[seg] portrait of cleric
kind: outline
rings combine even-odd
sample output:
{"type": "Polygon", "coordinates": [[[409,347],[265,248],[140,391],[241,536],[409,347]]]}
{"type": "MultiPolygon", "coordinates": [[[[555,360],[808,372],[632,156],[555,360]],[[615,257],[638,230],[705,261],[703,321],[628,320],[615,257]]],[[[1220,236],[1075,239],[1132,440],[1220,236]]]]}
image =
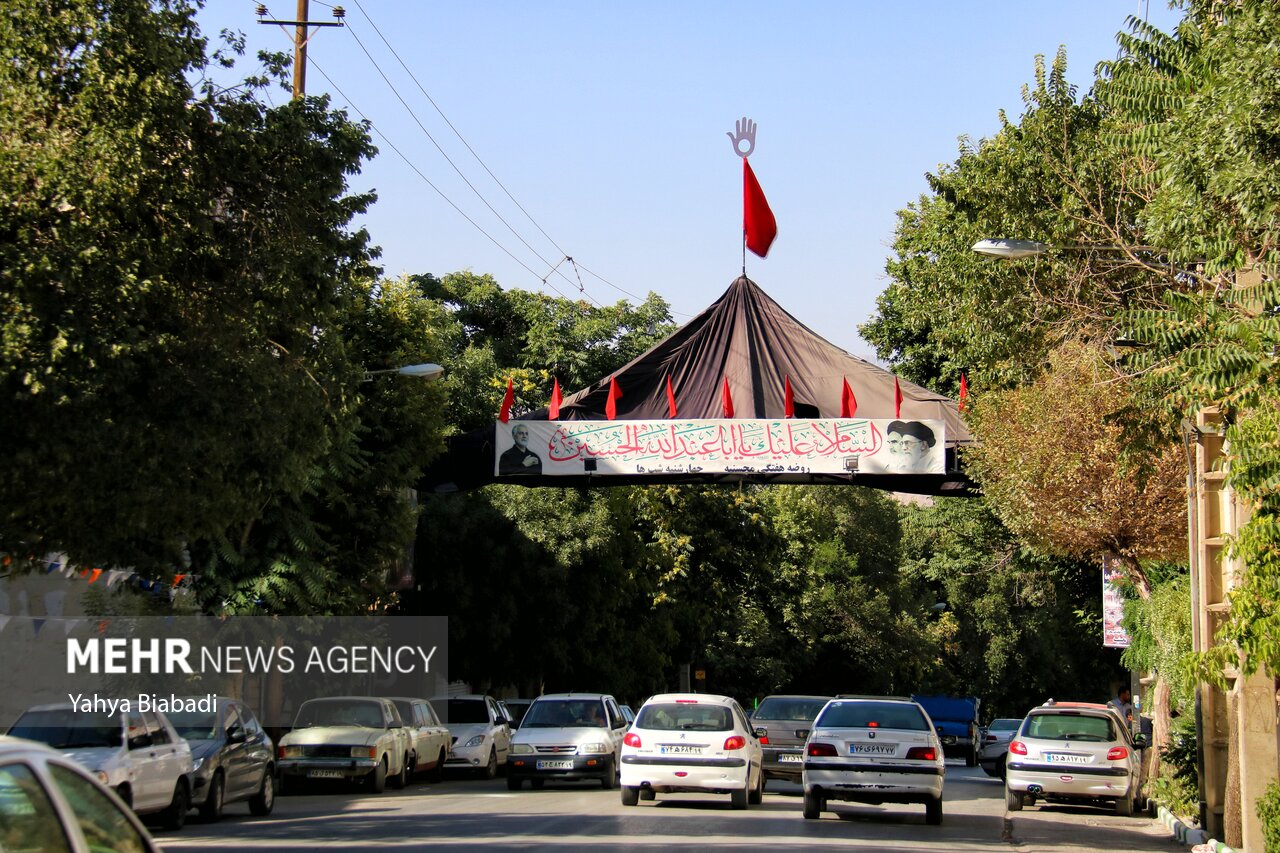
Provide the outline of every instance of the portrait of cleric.
{"type": "Polygon", "coordinates": [[[886,444],[888,453],[885,468],[886,473],[920,473],[929,471],[931,450],[936,443],[935,433],[928,425],[919,422],[895,420],[889,424],[886,430],[886,444]]]}
{"type": "Polygon", "coordinates": [[[517,422],[511,429],[511,433],[514,445],[499,456],[498,465],[498,475],[535,474],[541,474],[542,466],[540,457],[528,448],[529,431],[526,425],[517,422]]]}

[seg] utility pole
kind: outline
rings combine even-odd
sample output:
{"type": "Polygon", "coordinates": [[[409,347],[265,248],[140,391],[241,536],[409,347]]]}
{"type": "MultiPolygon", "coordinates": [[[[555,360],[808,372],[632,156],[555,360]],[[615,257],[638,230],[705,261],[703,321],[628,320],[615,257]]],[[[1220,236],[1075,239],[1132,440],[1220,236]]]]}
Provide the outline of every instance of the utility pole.
{"type": "Polygon", "coordinates": [[[267,10],[265,4],[258,4],[257,11],[260,24],[272,24],[284,27],[291,26],[295,28],[292,38],[294,48],[293,99],[299,99],[305,95],[306,53],[308,43],[320,27],[344,27],[345,9],[341,6],[335,6],[332,11],[333,17],[338,20],[330,22],[309,21],[309,0],[297,0],[296,19],[291,21],[266,19],[267,10]],[[315,31],[308,33],[308,27],[317,27],[315,31]]]}

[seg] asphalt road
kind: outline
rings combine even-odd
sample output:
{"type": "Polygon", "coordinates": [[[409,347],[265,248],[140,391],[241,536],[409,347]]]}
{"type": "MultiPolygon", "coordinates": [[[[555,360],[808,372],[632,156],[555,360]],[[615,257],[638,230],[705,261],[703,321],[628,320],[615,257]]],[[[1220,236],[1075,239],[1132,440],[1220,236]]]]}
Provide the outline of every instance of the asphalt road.
{"type": "Polygon", "coordinates": [[[628,808],[621,805],[618,793],[587,784],[550,785],[540,791],[508,792],[502,778],[491,782],[458,778],[436,785],[421,783],[380,795],[328,790],[280,798],[270,818],[252,818],[244,804],[231,805],[220,823],[204,824],[194,820],[178,833],[153,830],[166,851],[268,851],[330,848],[348,851],[486,849],[579,851],[630,848],[699,850],[790,849],[998,851],[1005,853],[1072,853],[1120,850],[1186,852],[1159,823],[1146,818],[1122,818],[1098,809],[1049,806],[1006,815],[1001,783],[955,762],[947,768],[943,826],[926,826],[923,806],[837,804],[818,821],[803,820],[798,786],[770,781],[762,806],[731,812],[727,796],[674,795],[628,808]]]}

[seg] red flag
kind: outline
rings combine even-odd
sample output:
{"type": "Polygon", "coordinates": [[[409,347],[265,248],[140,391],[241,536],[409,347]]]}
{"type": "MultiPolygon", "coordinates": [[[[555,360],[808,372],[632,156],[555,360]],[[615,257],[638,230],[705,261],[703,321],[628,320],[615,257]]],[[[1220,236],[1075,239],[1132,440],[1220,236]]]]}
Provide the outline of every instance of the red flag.
{"type": "Polygon", "coordinates": [[[840,417],[845,418],[852,418],[856,416],[857,402],[853,392],[846,379],[844,378],[841,399],[841,406],[840,417]]]}
{"type": "Polygon", "coordinates": [[[605,406],[605,413],[608,420],[612,420],[616,419],[616,400],[621,398],[623,395],[614,378],[611,376],[608,397],[605,406]]]}
{"type": "Polygon", "coordinates": [[[784,417],[789,419],[795,417],[793,392],[789,380],[789,376],[784,376],[784,417]]]}
{"type": "Polygon", "coordinates": [[[724,418],[729,419],[734,418],[734,408],[726,376],[723,383],[722,399],[723,413],[724,418]]]}
{"type": "Polygon", "coordinates": [[[895,390],[894,394],[895,398],[895,418],[901,418],[901,406],[903,398],[898,379],[895,375],[895,390]]]}
{"type": "Polygon", "coordinates": [[[765,257],[777,233],[776,221],[761,188],[747,159],[743,156],[744,194],[744,237],[747,248],[760,257],[765,257]]]}
{"type": "Polygon", "coordinates": [[[553,420],[559,419],[560,415],[560,407],[562,400],[562,395],[560,387],[558,383],[558,378],[555,378],[552,392],[549,404],[548,419],[553,420]]]}
{"type": "Polygon", "coordinates": [[[966,375],[962,372],[960,380],[959,403],[958,407],[960,412],[964,412],[966,409],[968,393],[968,389],[966,375]]]}
{"type": "Polygon", "coordinates": [[[91,571],[88,583],[89,582],[91,584],[98,580],[101,575],[103,570],[99,568],[95,568],[91,570],[91,571]]]}
{"type": "Polygon", "coordinates": [[[677,416],[677,409],[675,397],[669,374],[666,378],[666,395],[668,407],[668,417],[674,420],[677,416]]]}
{"type": "Polygon", "coordinates": [[[512,380],[509,376],[506,393],[503,400],[498,418],[500,422],[505,423],[509,422],[510,411],[514,402],[514,393],[512,380]]]}

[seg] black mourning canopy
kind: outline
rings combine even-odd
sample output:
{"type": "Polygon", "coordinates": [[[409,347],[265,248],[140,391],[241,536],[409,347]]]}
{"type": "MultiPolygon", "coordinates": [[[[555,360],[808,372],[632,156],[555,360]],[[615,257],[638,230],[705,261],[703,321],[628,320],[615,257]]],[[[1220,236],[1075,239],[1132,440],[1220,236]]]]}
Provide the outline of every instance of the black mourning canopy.
{"type": "MultiPolygon", "coordinates": [[[[828,342],[792,316],[747,277],[738,277],[717,301],[684,326],[624,366],[562,400],[559,420],[604,420],[611,378],[623,394],[615,403],[618,420],[667,420],[666,378],[670,376],[680,419],[723,419],[723,386],[727,380],[736,418],[782,418],[784,413],[784,381],[790,381],[797,418],[839,418],[843,384],[847,380],[857,402],[857,418],[895,419],[895,375],[828,342]]],[[[955,449],[972,441],[955,401],[899,378],[902,418],[945,422],[947,474],[807,474],[800,477],[763,474],[658,474],[603,478],[532,475],[502,477],[502,482],[534,486],[620,485],[668,482],[842,482],[913,494],[960,495],[969,493],[971,483],[956,468],[955,449]]],[[[447,450],[426,472],[419,488],[424,492],[454,492],[494,483],[494,427],[490,425],[449,440],[447,450]]],[[[523,415],[520,420],[547,420],[546,408],[523,415]]]]}

